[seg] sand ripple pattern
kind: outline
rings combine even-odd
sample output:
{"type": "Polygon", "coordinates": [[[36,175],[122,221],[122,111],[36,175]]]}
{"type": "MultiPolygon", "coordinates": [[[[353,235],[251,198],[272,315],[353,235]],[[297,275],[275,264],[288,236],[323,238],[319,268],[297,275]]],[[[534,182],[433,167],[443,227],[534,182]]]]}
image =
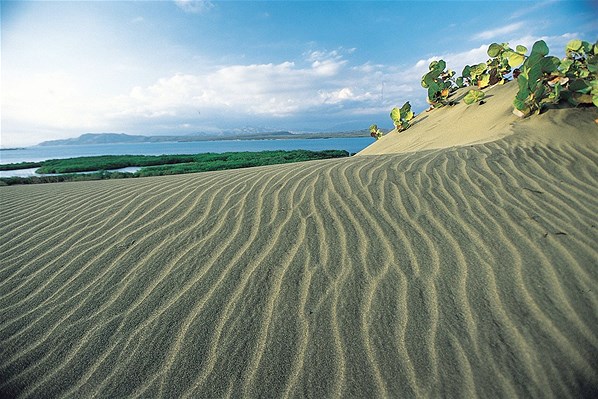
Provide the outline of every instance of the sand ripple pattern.
{"type": "Polygon", "coordinates": [[[8,187],[0,188],[0,390],[3,397],[166,397],[364,398],[369,397],[515,397],[538,398],[595,397],[598,387],[598,148],[530,146],[517,148],[503,141],[470,147],[402,155],[372,156],[232,171],[142,179],[8,187]]]}

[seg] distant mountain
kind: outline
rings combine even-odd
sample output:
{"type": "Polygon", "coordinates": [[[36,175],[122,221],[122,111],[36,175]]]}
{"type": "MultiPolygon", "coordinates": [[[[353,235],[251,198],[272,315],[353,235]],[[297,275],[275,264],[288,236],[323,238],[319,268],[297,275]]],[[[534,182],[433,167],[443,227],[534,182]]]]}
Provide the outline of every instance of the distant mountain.
{"type": "Polygon", "coordinates": [[[180,136],[153,136],[131,135],[123,133],[86,133],[76,138],[45,141],[38,146],[84,145],[103,144],[136,143],[159,142],[186,142],[203,141],[226,140],[253,140],[276,139],[304,139],[327,138],[358,137],[364,137],[369,136],[368,130],[361,130],[359,131],[329,133],[294,133],[286,131],[280,131],[264,133],[251,133],[225,132],[220,134],[180,136]]]}
{"type": "Polygon", "coordinates": [[[48,146],[71,145],[80,145],[103,144],[128,143],[135,143],[148,142],[151,137],[146,136],[130,135],[123,133],[87,133],[75,138],[45,141],[37,145],[40,146],[48,146]]]}

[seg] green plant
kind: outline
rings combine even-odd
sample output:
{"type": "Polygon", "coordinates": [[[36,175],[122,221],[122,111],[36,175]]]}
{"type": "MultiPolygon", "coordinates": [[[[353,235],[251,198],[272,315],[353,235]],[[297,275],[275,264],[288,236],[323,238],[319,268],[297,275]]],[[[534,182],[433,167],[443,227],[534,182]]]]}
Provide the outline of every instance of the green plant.
{"type": "Polygon", "coordinates": [[[378,140],[382,137],[383,133],[378,127],[376,124],[372,124],[369,129],[370,131],[370,135],[376,139],[377,140],[378,140]]]}
{"type": "Polygon", "coordinates": [[[452,104],[448,100],[449,95],[455,88],[453,80],[455,72],[451,70],[445,70],[446,66],[446,62],[443,59],[438,61],[433,61],[429,66],[429,72],[422,77],[421,83],[422,87],[428,89],[428,93],[427,102],[434,108],[436,108],[452,104]]]}
{"type": "Polygon", "coordinates": [[[480,102],[485,96],[485,93],[480,90],[472,89],[464,96],[463,101],[468,105],[470,105],[476,102],[480,102]]]}
{"type": "Polygon", "coordinates": [[[576,106],[582,104],[593,104],[598,106],[598,43],[592,44],[586,41],[578,40],[571,40],[566,46],[565,51],[566,55],[560,63],[559,71],[561,72],[564,83],[568,84],[568,91],[563,93],[563,97],[567,99],[572,105],[576,106]]]}
{"type": "Polygon", "coordinates": [[[520,117],[524,117],[534,113],[540,113],[547,104],[554,103],[558,103],[563,86],[560,80],[560,75],[558,69],[560,65],[560,60],[556,57],[548,56],[549,50],[547,45],[542,39],[533,44],[530,56],[526,59],[522,66],[521,71],[517,78],[519,89],[515,99],[513,103],[515,107],[514,113],[520,117]]]}
{"type": "Polygon", "coordinates": [[[592,44],[586,41],[578,40],[570,40],[565,49],[566,56],[561,60],[553,56],[548,56],[549,50],[545,42],[541,40],[534,43],[531,54],[524,62],[521,73],[517,78],[519,90],[514,101],[515,108],[514,113],[523,117],[535,113],[539,113],[549,104],[555,104],[564,99],[574,106],[593,104],[598,107],[598,43],[592,44]]]}
{"type": "Polygon", "coordinates": [[[478,83],[484,79],[483,76],[486,71],[487,67],[486,63],[481,63],[472,66],[466,65],[463,70],[461,78],[463,78],[464,83],[467,83],[468,86],[478,86],[478,87],[482,86],[483,83],[478,83]]]}
{"type": "Polygon", "coordinates": [[[410,121],[414,118],[414,114],[411,108],[411,104],[407,101],[400,109],[396,107],[391,110],[390,115],[396,128],[399,132],[404,130],[410,127],[410,121]]]}
{"type": "Polygon", "coordinates": [[[466,65],[462,73],[462,77],[464,82],[471,86],[478,86],[480,89],[497,84],[502,84],[508,81],[513,68],[520,66],[525,60],[526,47],[518,45],[515,50],[511,49],[507,43],[498,44],[493,42],[488,48],[487,53],[490,58],[484,63],[477,64],[472,66],[466,65]]]}

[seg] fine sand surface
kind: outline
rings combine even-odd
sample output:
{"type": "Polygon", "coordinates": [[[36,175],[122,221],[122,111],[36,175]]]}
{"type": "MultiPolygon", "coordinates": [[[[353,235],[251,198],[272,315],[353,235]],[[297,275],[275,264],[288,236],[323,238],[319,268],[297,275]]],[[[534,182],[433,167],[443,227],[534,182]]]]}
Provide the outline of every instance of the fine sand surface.
{"type": "Polygon", "coordinates": [[[350,398],[395,397],[567,398],[596,397],[598,390],[598,143],[576,124],[562,132],[566,139],[534,136],[529,127],[565,123],[569,114],[556,110],[519,125],[525,127],[496,141],[461,147],[205,173],[141,179],[0,187],[0,392],[7,397],[197,397],[350,398]]]}
{"type": "Polygon", "coordinates": [[[515,134],[520,141],[512,144],[520,145],[523,140],[527,145],[540,144],[552,145],[573,142],[582,145],[598,141],[598,126],[595,121],[598,116],[598,112],[595,107],[588,109],[555,109],[522,120],[513,114],[513,100],[517,94],[518,86],[516,82],[511,82],[504,85],[497,85],[482,90],[486,94],[483,104],[466,105],[461,100],[471,88],[458,89],[450,98],[458,104],[444,107],[427,112],[423,112],[415,117],[410,128],[400,133],[394,130],[358,154],[363,155],[374,155],[411,152],[432,149],[437,149],[491,142],[515,134]],[[571,137],[571,133],[576,133],[575,137],[571,137]]]}

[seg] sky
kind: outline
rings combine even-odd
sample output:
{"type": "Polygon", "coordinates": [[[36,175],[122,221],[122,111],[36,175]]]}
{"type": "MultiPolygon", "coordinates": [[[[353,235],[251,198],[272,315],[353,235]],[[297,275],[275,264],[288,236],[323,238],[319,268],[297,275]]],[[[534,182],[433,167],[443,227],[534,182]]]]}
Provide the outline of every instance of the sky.
{"type": "Polygon", "coordinates": [[[574,37],[594,42],[598,39],[598,2],[594,1],[301,1],[1,1],[1,147],[33,145],[46,140],[74,137],[90,132],[112,132],[148,135],[180,135],[259,130],[305,132],[364,130],[374,123],[386,128],[392,127],[389,111],[409,100],[417,113],[426,109],[426,91],[419,84],[431,60],[442,58],[459,75],[464,65],[487,61],[486,48],[493,42],[530,45],[539,38],[546,41],[553,55],[563,56],[565,44],[574,37]]]}

